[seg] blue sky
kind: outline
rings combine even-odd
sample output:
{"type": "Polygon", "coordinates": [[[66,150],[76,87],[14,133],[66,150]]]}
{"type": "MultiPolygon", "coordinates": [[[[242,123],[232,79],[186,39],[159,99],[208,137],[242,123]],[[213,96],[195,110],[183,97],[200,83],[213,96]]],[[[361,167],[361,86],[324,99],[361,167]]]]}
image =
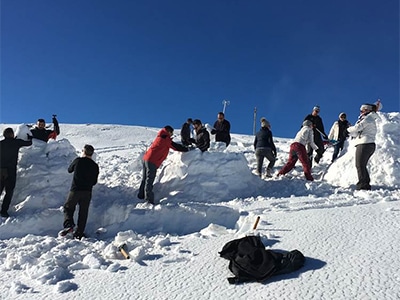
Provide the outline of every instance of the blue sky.
{"type": "Polygon", "coordinates": [[[125,124],[159,127],[169,124],[178,129],[188,117],[201,119],[205,123],[213,124],[218,111],[223,109],[222,100],[229,100],[230,104],[226,109],[226,117],[230,122],[234,133],[253,134],[253,110],[257,106],[257,129],[262,115],[271,122],[274,135],[281,137],[294,137],[304,118],[316,104],[321,105],[321,115],[327,132],[341,111],[347,112],[349,121],[355,123],[360,104],[381,98],[386,112],[399,111],[399,4],[397,0],[374,1],[370,0],[303,1],[297,0],[280,1],[258,0],[245,1],[223,0],[189,0],[109,1],[99,0],[65,1],[43,0],[1,0],[1,123],[33,123],[39,118],[44,118],[50,123],[52,114],[57,114],[61,123],[90,123],[125,124]]]}

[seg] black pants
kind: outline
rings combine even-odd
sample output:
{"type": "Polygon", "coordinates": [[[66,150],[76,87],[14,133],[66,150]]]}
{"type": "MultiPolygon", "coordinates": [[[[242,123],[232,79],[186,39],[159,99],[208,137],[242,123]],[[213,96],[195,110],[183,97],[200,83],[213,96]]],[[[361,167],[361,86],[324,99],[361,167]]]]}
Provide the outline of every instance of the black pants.
{"type": "Polygon", "coordinates": [[[91,200],[92,192],[90,191],[70,191],[67,199],[64,205],[64,228],[75,227],[74,218],[73,218],[76,206],[79,204],[78,224],[76,232],[83,235],[87,221],[89,206],[91,200]]]}
{"type": "Polygon", "coordinates": [[[367,168],[367,164],[370,158],[374,152],[376,147],[375,143],[370,143],[366,144],[360,144],[356,146],[355,162],[358,176],[357,190],[370,190],[371,188],[370,183],[370,179],[369,174],[367,168]]]}
{"type": "Polygon", "coordinates": [[[13,196],[14,190],[16,183],[16,169],[11,168],[3,168],[2,167],[0,177],[1,175],[0,191],[0,195],[5,189],[5,195],[3,199],[1,210],[1,212],[6,213],[7,213],[8,210],[13,196]]]}

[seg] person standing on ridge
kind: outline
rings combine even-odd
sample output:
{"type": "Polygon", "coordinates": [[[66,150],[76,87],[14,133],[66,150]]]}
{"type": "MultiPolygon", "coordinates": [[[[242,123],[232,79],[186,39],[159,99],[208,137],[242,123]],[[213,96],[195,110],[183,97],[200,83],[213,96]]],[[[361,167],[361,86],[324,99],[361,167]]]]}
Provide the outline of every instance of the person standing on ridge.
{"type": "Polygon", "coordinates": [[[318,146],[314,143],[313,130],[313,123],[309,120],[304,120],[302,126],[302,127],[295,137],[294,142],[290,146],[289,158],[288,161],[279,172],[278,175],[283,175],[287,173],[293,169],[298,159],[302,164],[304,174],[307,180],[313,181],[314,179],[311,173],[311,169],[307,155],[306,146],[310,146],[314,150],[318,151],[318,146]]]}
{"type": "Polygon", "coordinates": [[[376,113],[377,106],[373,104],[363,104],[360,108],[360,115],[358,120],[354,126],[350,126],[347,130],[350,136],[354,138],[356,148],[355,161],[358,177],[358,181],[356,185],[357,190],[371,190],[370,177],[367,168],[368,161],[375,151],[376,148],[375,139],[377,132],[376,120],[380,118],[376,113]]]}
{"type": "Polygon", "coordinates": [[[149,148],[146,152],[143,157],[143,168],[142,179],[137,197],[140,199],[146,199],[144,200],[151,204],[154,204],[154,200],[153,185],[156,175],[157,170],[165,159],[167,158],[170,148],[177,151],[183,152],[187,152],[188,148],[180,144],[173,142],[172,137],[173,133],[173,129],[171,126],[167,125],[159,131],[155,139],[149,148]]]}
{"type": "Polygon", "coordinates": [[[226,148],[229,145],[231,140],[230,131],[231,126],[229,121],[226,120],[223,112],[219,112],[217,116],[217,121],[215,121],[214,125],[214,129],[211,130],[211,134],[215,135],[215,141],[218,142],[223,142],[226,144],[226,148]]]}
{"type": "MultiPolygon", "coordinates": [[[[0,196],[4,189],[5,190],[5,194],[3,199],[0,213],[2,217],[8,218],[9,216],[8,211],[13,195],[16,184],[17,174],[17,167],[19,151],[19,148],[32,145],[32,140],[25,141],[21,139],[14,138],[14,132],[12,128],[6,128],[3,132],[4,139],[0,143],[0,176],[1,180],[0,189],[0,196]]],[[[28,140],[30,137],[28,134],[28,140]]]]}
{"type": "Polygon", "coordinates": [[[339,152],[343,150],[344,146],[344,144],[348,136],[348,133],[346,129],[350,126],[350,124],[346,118],[347,118],[346,113],[343,112],[339,114],[339,120],[335,121],[331,128],[329,133],[328,138],[330,141],[334,140],[334,151],[333,153],[331,162],[333,163],[335,161],[338,156],[339,152]]]}
{"type": "Polygon", "coordinates": [[[89,207],[92,195],[92,188],[97,183],[99,172],[99,167],[92,159],[94,152],[93,146],[89,145],[85,145],[82,151],[82,156],[75,159],[68,168],[68,173],[74,173],[69,195],[64,205],[64,220],[63,225],[64,229],[59,234],[61,237],[73,232],[73,237],[80,240],[85,236],[84,231],[86,226],[88,215],[89,207]],[[77,228],[74,233],[73,231],[75,225],[74,218],[74,213],[77,205],[79,205],[79,212],[78,217],[77,228]]]}
{"type": "Polygon", "coordinates": [[[256,134],[254,142],[254,146],[256,159],[257,163],[257,174],[260,178],[262,175],[262,169],[264,158],[268,159],[269,163],[267,167],[266,176],[268,177],[272,177],[272,169],[274,166],[277,154],[275,145],[274,145],[272,133],[270,129],[270,124],[265,118],[261,118],[261,127],[260,131],[256,134]]]}
{"type": "Polygon", "coordinates": [[[54,116],[53,114],[52,123],[53,121],[54,130],[50,130],[46,129],[46,124],[44,119],[38,119],[36,126],[32,129],[31,128],[32,137],[43,141],[46,142],[51,138],[55,139],[60,133],[60,130],[58,121],[55,114],[54,116]]]}
{"type": "MultiPolygon", "coordinates": [[[[312,113],[306,116],[304,120],[308,120],[312,122],[313,126],[313,130],[314,142],[317,146],[318,147],[317,154],[314,159],[315,162],[318,163],[322,157],[325,150],[324,147],[322,136],[326,139],[328,138],[328,137],[325,132],[323,123],[322,119],[319,115],[320,111],[320,107],[318,106],[314,106],[313,109],[312,113]]],[[[313,149],[309,147],[307,150],[308,150],[307,154],[309,158],[310,167],[312,167],[313,149]]]]}

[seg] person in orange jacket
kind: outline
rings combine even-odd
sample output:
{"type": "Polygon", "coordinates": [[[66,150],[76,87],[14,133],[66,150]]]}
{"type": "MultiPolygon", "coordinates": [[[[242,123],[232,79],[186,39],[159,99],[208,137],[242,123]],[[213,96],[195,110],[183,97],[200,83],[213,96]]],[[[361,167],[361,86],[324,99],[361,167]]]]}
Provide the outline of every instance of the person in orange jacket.
{"type": "Polygon", "coordinates": [[[138,199],[144,199],[149,203],[154,205],[154,200],[153,185],[156,175],[157,170],[165,159],[167,158],[170,149],[182,152],[187,152],[188,148],[180,144],[173,142],[172,137],[174,129],[171,126],[167,125],[158,132],[157,136],[153,142],[150,147],[146,152],[143,157],[143,168],[142,179],[139,190],[138,195],[138,199]]]}

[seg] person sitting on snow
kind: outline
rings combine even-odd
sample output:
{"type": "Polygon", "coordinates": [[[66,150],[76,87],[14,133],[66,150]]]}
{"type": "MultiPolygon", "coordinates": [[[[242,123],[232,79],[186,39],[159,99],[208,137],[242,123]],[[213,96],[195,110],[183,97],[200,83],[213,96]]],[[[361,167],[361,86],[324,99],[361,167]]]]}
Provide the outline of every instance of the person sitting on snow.
{"type": "Polygon", "coordinates": [[[55,139],[60,133],[60,130],[58,120],[56,119],[56,115],[53,115],[52,122],[53,122],[54,130],[52,130],[46,129],[46,123],[44,119],[38,119],[36,126],[32,129],[31,128],[32,137],[43,141],[46,142],[51,138],[55,139]]]}

